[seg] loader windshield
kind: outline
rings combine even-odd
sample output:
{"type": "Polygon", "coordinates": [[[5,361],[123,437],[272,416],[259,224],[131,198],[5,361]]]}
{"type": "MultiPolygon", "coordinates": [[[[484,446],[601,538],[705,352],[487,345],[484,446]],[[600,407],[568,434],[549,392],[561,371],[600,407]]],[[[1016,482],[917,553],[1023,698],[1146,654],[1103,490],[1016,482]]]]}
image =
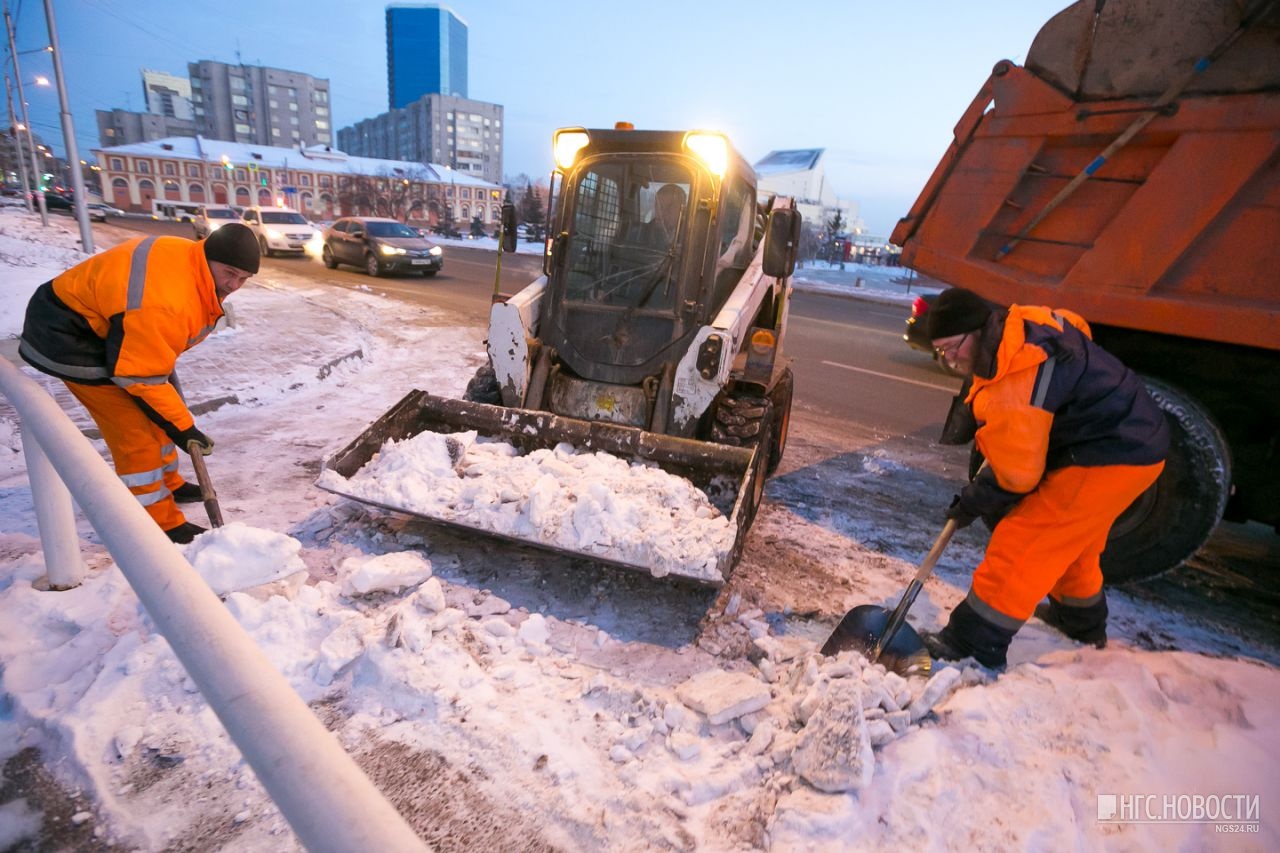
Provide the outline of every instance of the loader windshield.
{"type": "Polygon", "coordinates": [[[565,298],[570,302],[658,311],[671,311],[676,301],[680,258],[683,252],[692,177],[683,165],[627,160],[616,162],[601,162],[580,176],[574,196],[573,225],[569,243],[565,298]]]}

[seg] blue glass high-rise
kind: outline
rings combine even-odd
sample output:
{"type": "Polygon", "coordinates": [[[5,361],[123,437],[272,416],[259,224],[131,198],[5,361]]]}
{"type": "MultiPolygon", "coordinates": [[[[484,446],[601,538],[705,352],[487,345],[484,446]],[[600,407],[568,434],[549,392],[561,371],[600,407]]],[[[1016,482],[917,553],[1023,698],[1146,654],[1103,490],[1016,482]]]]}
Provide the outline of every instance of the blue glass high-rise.
{"type": "Polygon", "coordinates": [[[402,108],[426,95],[435,93],[467,97],[467,24],[450,7],[431,3],[395,2],[386,6],[386,25],[389,103],[391,108],[402,108]]]}

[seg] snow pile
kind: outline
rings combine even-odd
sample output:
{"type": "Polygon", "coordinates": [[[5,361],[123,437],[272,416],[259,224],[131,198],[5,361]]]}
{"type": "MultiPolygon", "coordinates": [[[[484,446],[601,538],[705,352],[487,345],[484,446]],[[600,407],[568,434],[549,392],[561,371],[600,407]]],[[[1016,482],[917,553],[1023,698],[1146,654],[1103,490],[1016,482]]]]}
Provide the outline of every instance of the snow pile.
{"type": "Polygon", "coordinates": [[[298,583],[305,581],[305,567],[299,555],[302,546],[297,540],[286,535],[248,526],[240,522],[233,522],[198,535],[191,543],[181,547],[187,559],[215,593],[220,595],[292,577],[298,583]]]}
{"type": "Polygon", "coordinates": [[[714,583],[723,582],[720,566],[733,547],[734,532],[727,519],[692,483],[648,464],[629,462],[604,452],[581,452],[566,443],[522,455],[510,442],[479,440],[475,431],[446,434],[426,431],[400,442],[388,441],[377,456],[349,480],[327,469],[318,484],[339,493],[430,517],[642,567],[658,578],[670,573],[714,583]]]}
{"type": "Polygon", "coordinates": [[[42,226],[39,216],[28,215],[22,207],[0,207],[0,269],[4,269],[4,294],[0,301],[0,337],[17,336],[21,332],[28,300],[38,286],[89,257],[79,249],[74,220],[51,214],[49,227],[42,226]]]}

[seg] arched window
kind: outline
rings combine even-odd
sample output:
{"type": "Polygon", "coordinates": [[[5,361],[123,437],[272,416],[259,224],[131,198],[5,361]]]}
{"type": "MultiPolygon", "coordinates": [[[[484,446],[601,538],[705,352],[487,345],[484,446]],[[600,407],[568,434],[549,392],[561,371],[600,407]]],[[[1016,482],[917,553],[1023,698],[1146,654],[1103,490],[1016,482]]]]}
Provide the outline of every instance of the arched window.
{"type": "Polygon", "coordinates": [[[116,178],[111,181],[112,193],[112,197],[111,202],[117,206],[124,207],[132,203],[128,180],[121,178],[116,178]]]}
{"type": "Polygon", "coordinates": [[[325,218],[332,216],[334,212],[332,196],[328,193],[323,193],[320,197],[320,211],[325,218]]]}
{"type": "Polygon", "coordinates": [[[190,183],[188,186],[188,197],[191,202],[205,202],[205,190],[203,185],[199,183],[190,183]]]}
{"type": "Polygon", "coordinates": [[[307,210],[311,210],[313,206],[313,197],[311,193],[301,193],[301,209],[305,211],[307,210]]]}
{"type": "Polygon", "coordinates": [[[143,179],[138,182],[139,202],[144,211],[151,211],[152,202],[155,197],[155,185],[148,179],[143,179]]]}
{"type": "Polygon", "coordinates": [[[181,193],[179,185],[175,180],[166,180],[163,182],[164,196],[166,200],[181,200],[181,193]]]}
{"type": "Polygon", "coordinates": [[[235,188],[235,192],[236,204],[244,207],[250,206],[251,202],[251,196],[248,188],[241,186],[235,188]]]}
{"type": "Polygon", "coordinates": [[[215,204],[225,205],[228,201],[228,190],[226,185],[221,183],[217,183],[213,185],[213,195],[215,204]]]}
{"type": "Polygon", "coordinates": [[[260,188],[258,192],[258,204],[261,206],[271,206],[272,202],[272,198],[271,191],[266,188],[260,188]]]}

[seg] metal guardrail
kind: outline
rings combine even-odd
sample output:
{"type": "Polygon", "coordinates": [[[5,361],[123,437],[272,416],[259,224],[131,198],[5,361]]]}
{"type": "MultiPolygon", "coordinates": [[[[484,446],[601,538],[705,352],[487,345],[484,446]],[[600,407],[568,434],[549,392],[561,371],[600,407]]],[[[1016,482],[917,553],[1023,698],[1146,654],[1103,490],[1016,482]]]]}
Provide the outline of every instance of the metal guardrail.
{"type": "Polygon", "coordinates": [[[85,574],[75,530],[72,496],[88,518],[151,617],[303,844],[313,851],[407,851],[428,849],[275,668],[53,399],[41,387],[5,359],[0,359],[0,389],[20,414],[23,442],[51,588],[76,586],[85,574]]]}

